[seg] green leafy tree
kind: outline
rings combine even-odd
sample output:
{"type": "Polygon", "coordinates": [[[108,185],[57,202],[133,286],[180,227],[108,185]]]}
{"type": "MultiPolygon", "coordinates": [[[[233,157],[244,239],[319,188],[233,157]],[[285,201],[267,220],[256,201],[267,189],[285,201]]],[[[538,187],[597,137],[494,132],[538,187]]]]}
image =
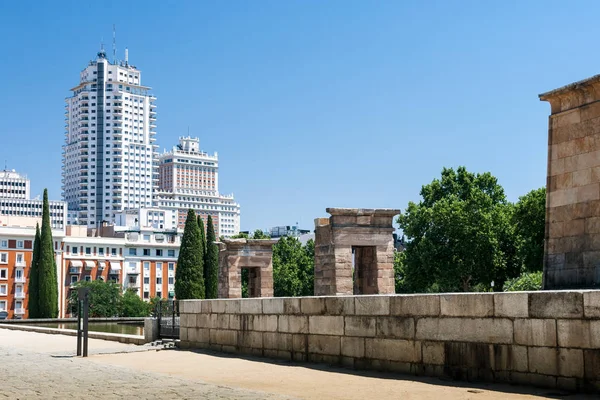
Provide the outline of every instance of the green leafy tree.
{"type": "Polygon", "coordinates": [[[80,281],[75,284],[69,294],[68,301],[72,316],[77,314],[77,289],[83,287],[88,287],[90,290],[88,297],[89,301],[89,317],[117,317],[121,315],[121,306],[122,294],[120,285],[111,281],[107,282],[96,280],[98,281],[80,281]]]}
{"type": "Polygon", "coordinates": [[[266,233],[259,229],[256,229],[253,233],[251,238],[254,239],[270,239],[270,235],[266,234],[266,233]]]}
{"type": "Polygon", "coordinates": [[[515,204],[513,216],[513,222],[515,229],[515,235],[517,242],[517,257],[521,265],[522,271],[542,271],[543,265],[545,226],[546,196],[546,192],[545,188],[539,188],[530,192],[519,198],[519,201],[515,204]]]}
{"type": "Polygon", "coordinates": [[[504,284],[503,290],[506,292],[517,291],[527,291],[542,290],[542,271],[537,271],[535,272],[524,272],[519,276],[515,278],[507,280],[504,284]]]}
{"type": "Polygon", "coordinates": [[[248,234],[244,232],[241,232],[237,234],[230,237],[232,239],[239,239],[243,238],[248,239],[249,237],[249,235],[248,234]]]}
{"type": "Polygon", "coordinates": [[[469,173],[463,166],[457,170],[444,168],[440,178],[421,188],[422,200],[418,203],[410,202],[407,209],[397,220],[408,240],[401,267],[403,288],[410,292],[438,292],[471,291],[476,287],[488,289],[494,280],[499,288],[506,278],[517,276],[519,272],[519,267],[516,261],[513,229],[511,224],[512,206],[506,199],[502,188],[490,173],[478,174],[469,173]]]}
{"type": "Polygon", "coordinates": [[[218,297],[218,267],[219,259],[218,261],[219,253],[218,246],[214,243],[216,240],[216,236],[212,218],[209,214],[207,222],[207,234],[206,239],[207,245],[207,249],[204,262],[206,273],[206,298],[214,299],[218,297]]]}
{"type": "Polygon", "coordinates": [[[40,248],[41,237],[39,224],[36,224],[36,232],[33,247],[33,252],[29,277],[28,294],[28,318],[37,318],[39,314],[39,270],[38,266],[39,262],[40,248]]]}
{"type": "MultiPolygon", "coordinates": [[[[201,249],[202,255],[203,260],[207,259],[206,258],[206,234],[204,224],[202,217],[198,214],[197,218],[200,234],[200,240],[199,245],[201,249]]],[[[207,270],[205,261],[203,261],[203,278],[206,286],[207,276],[207,270]]]]}
{"type": "Polygon", "coordinates": [[[146,302],[140,298],[135,289],[129,288],[125,292],[121,297],[119,315],[122,317],[146,317],[150,315],[152,310],[152,305],[150,302],[146,302]]]}
{"type": "Polygon", "coordinates": [[[273,247],[273,266],[274,296],[279,297],[309,296],[314,294],[314,243],[311,239],[304,247],[296,237],[286,237],[281,238],[273,247]]]}
{"type": "Polygon", "coordinates": [[[58,286],[54,245],[51,229],[47,188],[43,195],[43,206],[42,223],[40,237],[39,259],[38,266],[38,316],[40,318],[56,318],[58,315],[58,286]]]}
{"type": "Polygon", "coordinates": [[[204,265],[203,254],[202,250],[199,245],[201,237],[195,213],[191,208],[187,216],[175,273],[175,292],[176,298],[180,300],[187,299],[201,299],[205,298],[205,288],[203,276],[204,265]]]}

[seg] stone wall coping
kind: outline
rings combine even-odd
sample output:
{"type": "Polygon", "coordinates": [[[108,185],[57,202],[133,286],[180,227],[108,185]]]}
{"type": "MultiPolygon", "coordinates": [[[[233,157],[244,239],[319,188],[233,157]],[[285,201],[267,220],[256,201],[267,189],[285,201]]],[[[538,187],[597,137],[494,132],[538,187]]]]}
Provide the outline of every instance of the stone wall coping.
{"type": "Polygon", "coordinates": [[[552,98],[572,91],[577,90],[595,83],[600,81],[600,74],[578,81],[572,83],[558,88],[538,95],[541,101],[547,101],[552,98]]]}
{"type": "Polygon", "coordinates": [[[279,241],[276,239],[250,239],[240,238],[238,239],[223,239],[222,242],[215,242],[216,244],[223,243],[227,246],[228,249],[234,248],[241,247],[245,245],[254,246],[271,246],[277,243],[279,241]]]}
{"type": "Polygon", "coordinates": [[[371,216],[388,216],[392,217],[396,215],[400,214],[400,209],[391,209],[383,208],[373,209],[351,208],[326,208],[326,212],[333,216],[371,216]]]}

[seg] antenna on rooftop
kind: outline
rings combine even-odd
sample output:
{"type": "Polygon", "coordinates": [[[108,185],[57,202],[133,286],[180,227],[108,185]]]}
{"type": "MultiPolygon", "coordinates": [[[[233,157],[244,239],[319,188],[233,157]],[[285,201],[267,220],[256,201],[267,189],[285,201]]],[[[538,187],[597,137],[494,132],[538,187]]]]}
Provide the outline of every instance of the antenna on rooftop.
{"type": "Polygon", "coordinates": [[[116,53],[116,28],[114,23],[113,25],[113,63],[117,64],[116,53]]]}

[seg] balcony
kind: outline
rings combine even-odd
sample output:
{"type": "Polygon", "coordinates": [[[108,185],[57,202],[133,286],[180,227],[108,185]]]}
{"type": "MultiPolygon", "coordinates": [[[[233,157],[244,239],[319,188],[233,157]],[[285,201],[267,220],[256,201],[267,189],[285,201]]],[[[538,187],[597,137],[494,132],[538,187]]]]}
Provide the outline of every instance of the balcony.
{"type": "Polygon", "coordinates": [[[26,262],[23,260],[18,260],[15,262],[15,266],[18,268],[22,268],[26,267],[26,262]]]}
{"type": "Polygon", "coordinates": [[[25,299],[26,295],[25,292],[21,291],[22,292],[16,292],[14,296],[15,299],[25,299]]]}
{"type": "Polygon", "coordinates": [[[21,307],[22,308],[15,308],[14,314],[19,315],[24,315],[26,311],[25,309],[21,307]]]}
{"type": "Polygon", "coordinates": [[[14,282],[17,283],[25,283],[26,281],[26,280],[25,276],[17,276],[19,277],[15,277],[14,282]]]}
{"type": "Polygon", "coordinates": [[[136,275],[140,274],[140,268],[138,267],[127,267],[126,270],[126,274],[131,275],[136,275]]]}

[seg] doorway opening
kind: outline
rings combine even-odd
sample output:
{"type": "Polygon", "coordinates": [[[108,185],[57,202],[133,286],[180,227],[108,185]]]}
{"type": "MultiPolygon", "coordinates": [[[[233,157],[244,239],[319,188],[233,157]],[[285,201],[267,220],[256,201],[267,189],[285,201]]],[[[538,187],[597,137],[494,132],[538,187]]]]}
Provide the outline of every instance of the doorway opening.
{"type": "Polygon", "coordinates": [[[353,262],[353,295],[372,294],[378,294],[377,279],[377,255],[375,246],[352,246],[353,262]]]}

